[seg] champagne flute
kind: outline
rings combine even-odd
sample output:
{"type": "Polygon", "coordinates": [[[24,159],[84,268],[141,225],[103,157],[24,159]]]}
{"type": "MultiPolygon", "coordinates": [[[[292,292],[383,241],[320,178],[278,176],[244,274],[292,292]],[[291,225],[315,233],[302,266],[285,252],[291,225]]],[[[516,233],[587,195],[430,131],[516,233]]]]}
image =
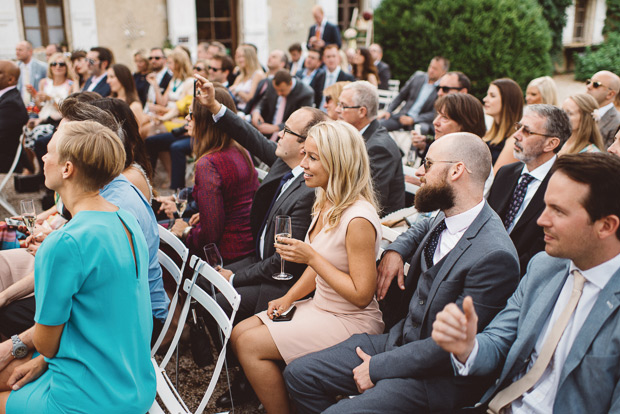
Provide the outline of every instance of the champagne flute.
{"type": "Polygon", "coordinates": [[[210,243],[205,245],[203,249],[204,250],[206,262],[214,269],[218,271],[222,268],[223,264],[223,260],[217,247],[216,243],[210,243]]]}
{"type": "Polygon", "coordinates": [[[179,216],[181,219],[186,208],[188,200],[187,190],[183,188],[178,188],[174,196],[177,212],[179,216]]]}
{"type": "Polygon", "coordinates": [[[22,200],[20,203],[21,213],[23,220],[31,235],[34,237],[35,226],[36,222],[36,212],[33,200],[22,200]]]}
{"type": "MultiPolygon", "coordinates": [[[[292,234],[292,229],[291,220],[290,216],[280,215],[275,217],[275,242],[280,244],[279,238],[285,237],[290,238],[292,234]]],[[[285,260],[281,258],[281,272],[273,275],[272,278],[276,280],[289,280],[294,277],[290,274],[285,272],[284,268],[285,264],[285,260]]]]}

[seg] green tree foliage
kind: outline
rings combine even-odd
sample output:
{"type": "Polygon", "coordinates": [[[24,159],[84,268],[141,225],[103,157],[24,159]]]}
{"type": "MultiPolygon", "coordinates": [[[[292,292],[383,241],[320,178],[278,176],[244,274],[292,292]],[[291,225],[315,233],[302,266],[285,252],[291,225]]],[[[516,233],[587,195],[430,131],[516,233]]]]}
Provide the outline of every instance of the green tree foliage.
{"type": "Polygon", "coordinates": [[[589,46],[582,55],[576,56],[575,63],[575,79],[580,80],[584,80],[591,77],[595,73],[601,70],[608,70],[616,73],[620,73],[620,33],[609,33],[607,40],[594,51],[589,46]]]}
{"type": "Polygon", "coordinates": [[[603,30],[603,34],[620,33],[620,0],[607,0],[606,3],[607,9],[605,22],[603,30]]]}
{"type": "Polygon", "coordinates": [[[490,81],[500,77],[511,77],[523,87],[533,78],[551,74],[552,66],[549,53],[551,46],[551,33],[536,0],[415,0],[383,0],[375,12],[375,40],[383,46],[385,59],[391,65],[393,76],[403,81],[407,79],[417,70],[426,70],[432,56],[441,55],[451,60],[451,69],[463,71],[472,81],[472,93],[480,97],[484,95],[490,81]]]}
{"type": "MultiPolygon", "coordinates": [[[[551,53],[553,57],[560,58],[563,49],[562,44],[562,33],[566,23],[566,8],[572,4],[573,0],[538,0],[538,1],[542,8],[543,12],[543,16],[547,22],[551,31],[552,37],[552,44],[551,53]]],[[[608,2],[613,1],[619,2],[619,0],[608,0],[608,2]]]]}

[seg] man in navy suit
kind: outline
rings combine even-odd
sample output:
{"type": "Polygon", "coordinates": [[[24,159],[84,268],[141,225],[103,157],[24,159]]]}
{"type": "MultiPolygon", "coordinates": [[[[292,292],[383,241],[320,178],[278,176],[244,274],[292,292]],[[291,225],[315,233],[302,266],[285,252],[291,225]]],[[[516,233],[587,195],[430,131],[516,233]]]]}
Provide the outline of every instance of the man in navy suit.
{"type": "Polygon", "coordinates": [[[2,59],[0,62],[0,145],[2,149],[0,152],[0,173],[6,173],[10,168],[15,156],[19,143],[19,138],[22,132],[23,126],[28,122],[28,117],[27,112],[19,92],[16,87],[20,74],[20,69],[13,63],[2,59]]]}
{"type": "Polygon", "coordinates": [[[488,404],[489,412],[498,413],[509,408],[513,414],[530,413],[600,413],[617,412],[620,405],[620,384],[618,370],[620,363],[620,201],[620,159],[610,154],[588,153],[562,156],[557,160],[545,194],[546,207],[538,221],[545,234],[545,249],[530,261],[527,273],[506,307],[482,333],[476,335],[476,313],[481,310],[466,297],[462,309],[451,303],[438,315],[431,336],[444,350],[451,352],[455,370],[461,375],[501,374],[481,400],[481,410],[488,404]]]}
{"type": "Polygon", "coordinates": [[[423,184],[416,194],[416,208],[421,211],[441,210],[437,217],[419,220],[389,246],[378,268],[378,298],[384,298],[387,289],[398,275],[398,287],[390,291],[390,302],[403,317],[384,335],[359,334],[331,348],[299,358],[288,365],[284,372],[286,385],[300,413],[379,413],[383,412],[424,413],[453,409],[473,401],[483,394],[492,381],[492,376],[463,379],[452,376],[449,354],[438,347],[430,337],[432,324],[436,314],[448,303],[461,300],[471,294],[481,310],[480,327],[486,326],[503,307],[518,284],[518,264],[516,252],[500,220],[483,198],[484,183],[491,169],[491,154],[484,142],[476,135],[467,133],[447,134],[430,146],[425,165],[416,172],[423,184]],[[403,265],[406,260],[411,264],[406,280],[403,276],[403,265]],[[337,400],[336,396],[358,394],[355,398],[337,400]],[[392,293],[402,293],[398,298],[392,293]]]}
{"type": "Polygon", "coordinates": [[[310,29],[307,42],[308,48],[322,48],[330,44],[336,44],[339,49],[342,45],[339,27],[328,22],[324,16],[324,12],[322,7],[318,5],[315,5],[312,10],[313,17],[316,23],[310,29]]]}
{"type": "Polygon", "coordinates": [[[110,87],[107,82],[107,70],[114,62],[114,58],[112,53],[108,48],[102,47],[93,47],[87,54],[87,60],[92,75],[86,82],[82,90],[85,91],[90,91],[99,93],[102,97],[106,97],[110,95],[110,87]]]}
{"type": "MultiPolygon", "coordinates": [[[[316,88],[321,91],[337,82],[346,81],[353,82],[356,80],[354,76],[343,71],[340,66],[341,60],[339,49],[335,44],[330,44],[323,49],[323,59],[325,76],[318,79],[315,84],[316,88]]],[[[318,108],[324,111],[325,97],[322,98],[318,108]]]]}
{"type": "Polygon", "coordinates": [[[325,82],[325,72],[321,67],[322,53],[322,49],[309,49],[306,58],[304,61],[304,68],[299,71],[294,75],[305,84],[314,89],[314,103],[315,107],[319,108],[322,99],[323,93],[322,87],[325,82]]]}
{"type": "Polygon", "coordinates": [[[382,61],[383,56],[383,52],[382,48],[379,44],[375,43],[370,45],[369,50],[373,59],[378,72],[379,78],[379,84],[378,89],[382,89],[385,90],[389,89],[389,81],[391,77],[391,71],[390,66],[386,63],[382,61]]]}

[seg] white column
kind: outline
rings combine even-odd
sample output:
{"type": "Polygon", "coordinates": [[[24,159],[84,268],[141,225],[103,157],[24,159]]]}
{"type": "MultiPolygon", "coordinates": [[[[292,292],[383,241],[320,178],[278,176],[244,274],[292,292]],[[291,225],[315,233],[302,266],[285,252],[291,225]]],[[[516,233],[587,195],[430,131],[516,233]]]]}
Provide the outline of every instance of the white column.
{"type": "Polygon", "coordinates": [[[92,47],[99,46],[97,27],[95,3],[94,0],[66,0],[65,6],[68,6],[69,12],[64,14],[70,16],[70,27],[67,28],[67,34],[71,36],[71,40],[70,47],[74,50],[80,49],[88,51],[92,47]]]}
{"type": "Polygon", "coordinates": [[[168,26],[168,33],[169,39],[173,45],[182,45],[188,47],[195,58],[197,51],[197,28],[196,5],[195,0],[167,0],[168,26]]]}
{"type": "Polygon", "coordinates": [[[21,20],[21,13],[18,8],[20,3],[18,0],[0,0],[0,10],[3,10],[0,14],[0,59],[15,59],[15,47],[18,42],[24,39],[21,25],[17,23],[21,20]]]}
{"type": "MultiPolygon", "coordinates": [[[[267,0],[244,0],[243,5],[242,38],[241,42],[249,42],[257,46],[259,61],[264,65],[266,64],[269,52],[268,23],[270,20],[270,10],[267,5],[267,0]]],[[[234,57],[234,51],[232,53],[234,57]]]]}

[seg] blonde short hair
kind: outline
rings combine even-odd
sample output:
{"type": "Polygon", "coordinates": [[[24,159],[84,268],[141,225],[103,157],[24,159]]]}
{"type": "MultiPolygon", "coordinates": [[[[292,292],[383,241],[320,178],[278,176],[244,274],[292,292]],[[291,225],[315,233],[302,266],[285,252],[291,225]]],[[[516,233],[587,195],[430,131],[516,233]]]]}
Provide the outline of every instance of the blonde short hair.
{"type": "Polygon", "coordinates": [[[77,177],[85,191],[95,191],[101,189],[121,173],[125,163],[125,153],[123,145],[119,137],[108,128],[94,121],[65,122],[60,126],[56,144],[60,163],[70,161],[75,167],[78,173],[77,177]]]}
{"type": "Polygon", "coordinates": [[[548,76],[542,76],[544,77],[535,78],[528,84],[528,88],[533,87],[537,88],[541,96],[543,104],[547,104],[551,105],[558,106],[557,96],[558,94],[556,84],[552,78],[548,76]]]}
{"type": "Polygon", "coordinates": [[[378,205],[374,191],[368,155],[364,141],[359,131],[349,124],[343,121],[330,121],[319,123],[311,128],[308,133],[308,138],[312,138],[316,143],[321,164],[328,174],[329,178],[326,191],[318,187],[316,194],[316,199],[313,209],[313,216],[318,214],[326,201],[330,201],[333,206],[326,211],[327,224],[326,230],[336,227],[344,211],[360,198],[367,200],[377,209],[378,205]]]}

